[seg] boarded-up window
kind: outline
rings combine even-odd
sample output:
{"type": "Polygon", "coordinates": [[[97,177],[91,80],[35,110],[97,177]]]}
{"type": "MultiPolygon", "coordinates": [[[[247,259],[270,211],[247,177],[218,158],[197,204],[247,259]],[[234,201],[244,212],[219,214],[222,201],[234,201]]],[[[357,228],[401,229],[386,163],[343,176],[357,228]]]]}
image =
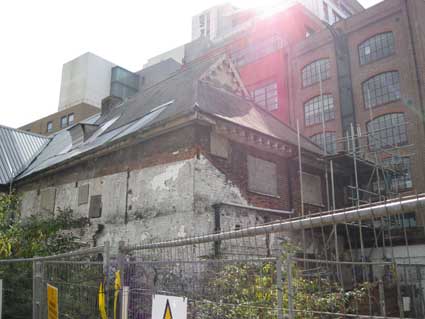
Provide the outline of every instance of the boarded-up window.
{"type": "Polygon", "coordinates": [[[322,197],[321,180],[320,176],[306,173],[303,173],[303,193],[304,203],[321,206],[323,205],[322,197]]]}
{"type": "Polygon", "coordinates": [[[78,190],[78,205],[88,204],[89,192],[89,184],[85,184],[85,185],[80,186],[78,190]]]}
{"type": "Polygon", "coordinates": [[[216,134],[218,133],[212,132],[210,136],[210,146],[211,154],[217,156],[224,158],[228,158],[228,152],[229,144],[227,139],[223,136],[216,134]]]}
{"type": "Polygon", "coordinates": [[[54,212],[55,204],[56,189],[52,188],[48,188],[50,189],[45,189],[40,192],[40,209],[42,213],[45,212],[52,213],[54,212]]]}
{"type": "Polygon", "coordinates": [[[89,218],[97,218],[101,217],[102,209],[102,199],[101,195],[95,195],[90,197],[89,218]]]}
{"type": "Polygon", "coordinates": [[[253,192],[269,195],[278,196],[277,187],[277,173],[276,164],[272,162],[267,161],[248,155],[247,161],[248,163],[248,189],[253,192]]]}

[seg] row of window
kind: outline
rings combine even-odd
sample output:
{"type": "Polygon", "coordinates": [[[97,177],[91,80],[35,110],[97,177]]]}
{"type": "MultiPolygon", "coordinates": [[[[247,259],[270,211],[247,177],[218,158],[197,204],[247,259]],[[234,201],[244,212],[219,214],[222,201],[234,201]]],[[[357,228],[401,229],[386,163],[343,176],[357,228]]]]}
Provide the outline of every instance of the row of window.
{"type": "MultiPolygon", "coordinates": [[[[408,138],[406,117],[404,113],[389,113],[377,117],[367,123],[368,143],[370,150],[374,151],[382,149],[405,145],[408,143],[408,138]]],[[[327,132],[325,136],[326,142],[326,152],[329,154],[335,153],[336,149],[336,136],[334,132],[327,132]]],[[[315,135],[311,136],[312,141],[323,149],[323,134],[320,133],[315,135]]]]}
{"type": "MultiPolygon", "coordinates": [[[[73,124],[74,124],[74,113],[71,113],[67,115],[61,117],[60,122],[60,127],[63,128],[64,128],[73,124]]],[[[53,132],[53,123],[52,121],[48,121],[46,125],[46,132],[49,133],[53,132]]]]}
{"type": "MultiPolygon", "coordinates": [[[[363,95],[366,108],[371,108],[391,102],[399,100],[401,96],[400,87],[400,78],[398,70],[379,74],[371,78],[363,83],[363,95]]],[[[333,97],[329,94],[324,94],[322,97],[318,96],[312,98],[304,104],[305,124],[307,126],[317,124],[322,122],[322,112],[326,121],[336,118],[335,117],[333,97]],[[321,105],[323,105],[323,113],[322,110],[321,105]]]]}
{"type": "MultiPolygon", "coordinates": [[[[400,99],[400,78],[397,70],[376,75],[363,83],[363,93],[366,108],[371,108],[400,99]]],[[[330,94],[323,94],[325,95],[313,97],[304,104],[304,115],[305,125],[308,126],[322,123],[322,116],[324,116],[324,120],[327,121],[335,119],[335,109],[333,96],[330,94]],[[323,111],[321,106],[323,104],[323,111]]],[[[267,110],[272,111],[278,109],[278,91],[276,82],[271,82],[264,86],[255,88],[251,93],[253,100],[260,106],[267,110]]]]}
{"type": "MultiPolygon", "coordinates": [[[[389,56],[393,54],[395,45],[394,36],[392,32],[386,32],[374,36],[361,43],[358,48],[360,62],[361,66],[389,56]]],[[[303,87],[306,87],[327,79],[330,77],[330,61],[328,57],[323,59],[317,60],[305,66],[302,70],[302,83],[303,87]]],[[[391,79],[390,77],[389,81],[397,81],[397,79],[391,79]]]]}

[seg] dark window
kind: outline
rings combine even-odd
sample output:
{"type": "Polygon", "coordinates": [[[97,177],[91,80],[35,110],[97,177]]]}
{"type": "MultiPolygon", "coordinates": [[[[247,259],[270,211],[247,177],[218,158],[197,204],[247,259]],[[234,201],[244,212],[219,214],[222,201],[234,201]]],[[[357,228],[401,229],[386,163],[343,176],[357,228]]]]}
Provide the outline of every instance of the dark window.
{"type": "Polygon", "coordinates": [[[407,127],[405,119],[405,115],[402,113],[390,113],[378,117],[367,123],[368,139],[369,146],[372,151],[407,144],[408,140],[407,127]]]}
{"type": "Polygon", "coordinates": [[[302,81],[303,87],[309,86],[322,80],[322,81],[330,78],[330,59],[322,59],[313,62],[305,66],[302,71],[302,81]]]}
{"type": "Polygon", "coordinates": [[[230,54],[231,58],[235,65],[240,67],[257,60],[282,48],[282,41],[280,37],[273,35],[273,36],[262,39],[249,44],[242,48],[231,50],[230,54]]]}
{"type": "Polygon", "coordinates": [[[385,227],[389,227],[392,229],[414,228],[417,226],[416,215],[414,212],[408,212],[403,214],[391,216],[386,216],[383,218],[384,224],[385,222],[385,227]]]}
{"type": "Polygon", "coordinates": [[[265,109],[270,111],[275,110],[278,108],[278,101],[277,84],[276,82],[272,82],[262,87],[256,88],[252,91],[252,97],[255,102],[260,106],[265,109]]]}
{"type": "Polygon", "coordinates": [[[392,32],[385,32],[387,33],[382,33],[374,36],[368,39],[359,45],[358,51],[359,49],[360,64],[366,64],[380,59],[386,57],[390,55],[394,52],[394,36],[392,32]]]}
{"type": "Polygon", "coordinates": [[[331,120],[335,118],[334,104],[332,95],[326,93],[323,97],[317,96],[308,101],[304,104],[304,108],[305,116],[304,114],[305,121],[305,125],[307,126],[320,123],[322,122],[322,112],[324,115],[324,120],[326,121],[331,120]],[[322,110],[322,102],[323,104],[323,113],[322,110]]]}
{"type": "MultiPolygon", "coordinates": [[[[325,132],[326,146],[326,154],[335,154],[336,152],[336,133],[334,132],[325,132]]],[[[323,142],[323,133],[319,133],[314,135],[309,138],[322,149],[324,149],[323,142]]]]}
{"type": "Polygon", "coordinates": [[[363,94],[366,108],[370,108],[387,103],[400,99],[401,94],[400,91],[400,79],[398,71],[392,71],[390,72],[382,73],[375,76],[371,78],[363,83],[363,94]]]}
{"type": "Polygon", "coordinates": [[[53,124],[50,120],[47,124],[46,130],[48,133],[53,131],[53,124]]]}
{"type": "Polygon", "coordinates": [[[324,17],[325,21],[329,22],[329,11],[328,4],[325,2],[323,2],[323,9],[324,17]]]}
{"type": "Polygon", "coordinates": [[[383,165],[391,168],[392,173],[390,177],[391,179],[391,187],[392,191],[397,192],[407,189],[411,188],[412,184],[410,164],[410,158],[406,157],[398,157],[396,158],[390,158],[383,160],[383,165]]]}
{"type": "Polygon", "coordinates": [[[85,185],[80,186],[78,190],[78,205],[88,204],[89,192],[89,184],[85,184],[85,185]]]}
{"type": "Polygon", "coordinates": [[[63,128],[67,127],[67,116],[63,116],[62,118],[61,116],[61,122],[60,120],[61,128],[63,128]]]}
{"type": "Polygon", "coordinates": [[[74,124],[74,113],[70,113],[68,116],[68,125],[70,125],[74,124]]]}
{"type": "Polygon", "coordinates": [[[101,195],[95,195],[90,197],[89,217],[90,218],[97,218],[101,217],[102,211],[102,199],[101,195]]]}

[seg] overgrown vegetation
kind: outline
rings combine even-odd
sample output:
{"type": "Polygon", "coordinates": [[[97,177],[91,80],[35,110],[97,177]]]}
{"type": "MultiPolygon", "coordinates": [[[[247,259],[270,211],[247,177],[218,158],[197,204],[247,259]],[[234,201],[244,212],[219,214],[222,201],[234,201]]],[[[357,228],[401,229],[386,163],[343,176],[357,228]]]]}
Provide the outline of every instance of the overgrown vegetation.
{"type": "MultiPolygon", "coordinates": [[[[240,264],[227,265],[215,275],[207,283],[209,294],[206,298],[196,298],[193,309],[194,317],[200,319],[223,318],[231,319],[242,318],[256,318],[260,319],[277,318],[278,300],[278,287],[282,292],[282,304],[284,313],[288,313],[288,275],[286,266],[282,268],[282,282],[277,282],[276,262],[251,263],[247,262],[240,264]]],[[[319,275],[310,277],[301,275],[301,268],[294,264],[292,268],[293,303],[294,317],[298,319],[305,318],[313,319],[326,317],[326,313],[356,313],[356,307],[363,301],[367,294],[367,283],[349,291],[344,290],[339,283],[328,277],[319,275]]],[[[282,256],[282,264],[285,265],[286,256],[282,256]]]]}
{"type": "MultiPolygon", "coordinates": [[[[72,230],[79,229],[87,224],[88,220],[83,218],[74,218],[70,210],[61,211],[57,216],[41,214],[23,219],[17,195],[0,194],[0,259],[30,258],[36,256],[44,256],[63,253],[80,248],[80,233],[72,230]]],[[[30,318],[32,311],[32,263],[27,261],[22,263],[0,264],[0,277],[3,281],[4,290],[3,311],[4,318],[30,318]]]]}

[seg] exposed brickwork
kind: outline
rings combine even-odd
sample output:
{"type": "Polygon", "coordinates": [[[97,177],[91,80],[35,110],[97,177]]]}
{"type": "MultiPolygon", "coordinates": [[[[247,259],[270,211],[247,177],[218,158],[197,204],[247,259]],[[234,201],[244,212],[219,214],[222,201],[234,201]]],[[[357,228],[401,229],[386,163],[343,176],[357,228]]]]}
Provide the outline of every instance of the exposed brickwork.
{"type": "MultiPolygon", "coordinates": [[[[295,209],[295,211],[300,212],[300,195],[299,197],[300,186],[298,176],[298,164],[293,160],[281,157],[273,154],[262,152],[252,147],[238,143],[230,142],[230,152],[228,160],[209,154],[209,129],[199,130],[198,133],[202,154],[208,158],[231,182],[238,186],[243,195],[251,205],[261,207],[274,209],[289,210],[295,209]],[[278,196],[269,196],[252,192],[248,188],[248,177],[247,156],[249,155],[275,163],[277,167],[278,192],[278,196]]],[[[323,173],[319,170],[308,167],[303,168],[307,172],[321,176],[323,173]]],[[[311,205],[306,205],[306,212],[315,212],[321,208],[311,205]]],[[[322,177],[322,188],[324,194],[325,190],[324,181],[322,177]]],[[[326,202],[324,197],[323,202],[326,202]]]]}

